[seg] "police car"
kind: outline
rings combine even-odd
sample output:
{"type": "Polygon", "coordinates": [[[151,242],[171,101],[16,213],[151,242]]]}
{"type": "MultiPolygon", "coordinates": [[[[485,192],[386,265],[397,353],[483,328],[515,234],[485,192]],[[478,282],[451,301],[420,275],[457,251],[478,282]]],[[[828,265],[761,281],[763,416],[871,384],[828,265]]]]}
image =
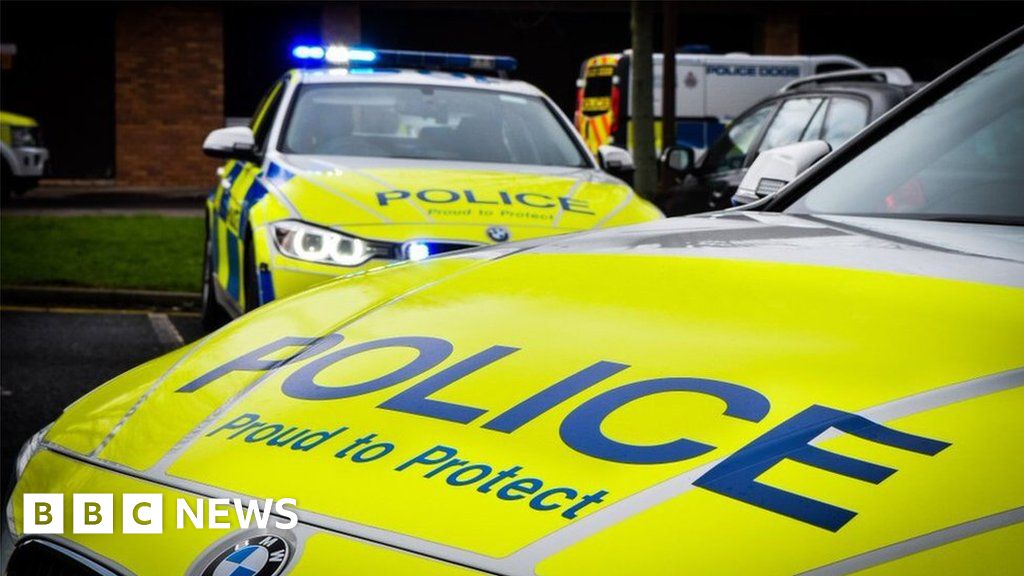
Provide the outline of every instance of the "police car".
{"type": "Polygon", "coordinates": [[[1024,141],[1024,28],[990,47],[920,91],[791,184],[782,194],[739,211],[672,219],[472,250],[339,279],[257,310],[199,342],[142,365],[83,397],[22,449],[8,517],[17,540],[9,575],[56,566],[98,566],[102,574],[498,574],[554,576],[585,574],[849,574],[1021,573],[1024,569],[1024,475],[1018,442],[1024,439],[1024,203],[1020,157],[1024,141]],[[70,492],[107,493],[119,521],[106,534],[84,533],[52,520],[60,500],[76,516],[70,492]],[[120,526],[135,524],[140,493],[163,501],[163,535],[125,533],[120,526]],[[243,523],[223,508],[231,498],[263,505],[262,527],[250,513],[243,523]],[[209,528],[195,512],[199,499],[220,511],[224,528],[209,528]]]}
{"type": "Polygon", "coordinates": [[[311,46],[297,46],[295,57],[324,66],[291,70],[270,88],[248,127],[225,127],[210,134],[203,146],[208,155],[229,159],[219,171],[220,181],[207,203],[208,227],[204,281],[204,318],[209,326],[283,296],[293,294],[332,277],[469,247],[638,222],[662,217],[659,211],[620,181],[601,170],[567,120],[541,91],[526,83],[483,74],[505,74],[516,67],[513,58],[311,46]]]}
{"type": "Polygon", "coordinates": [[[0,183],[4,200],[15,194],[22,194],[35,187],[39,179],[44,173],[49,154],[48,150],[43,146],[37,121],[32,118],[13,113],[0,111],[0,165],[2,165],[2,176],[0,176],[0,183]]]}

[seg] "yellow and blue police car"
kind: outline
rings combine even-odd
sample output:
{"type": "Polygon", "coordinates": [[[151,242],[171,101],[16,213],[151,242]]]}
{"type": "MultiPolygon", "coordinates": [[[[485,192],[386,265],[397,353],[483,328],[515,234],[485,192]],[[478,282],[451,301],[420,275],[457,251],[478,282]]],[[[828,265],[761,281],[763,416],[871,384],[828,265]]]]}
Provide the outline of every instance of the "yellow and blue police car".
{"type": "Polygon", "coordinates": [[[76,402],[24,447],[7,515],[17,543],[8,571],[11,576],[77,570],[76,574],[299,575],[348,574],[514,575],[843,574],[1018,574],[1024,571],[1024,476],[1020,445],[1024,438],[1024,202],[1022,196],[1024,33],[1017,31],[920,91],[773,197],[737,211],[498,245],[348,276],[261,308],[200,341],[129,371],[76,402]],[[91,513],[113,515],[106,534],[74,529],[84,501],[108,495],[91,513]],[[135,532],[161,518],[163,534],[135,532]]]}
{"type": "Polygon", "coordinates": [[[208,236],[203,310],[208,324],[216,324],[225,311],[234,316],[327,279],[401,260],[415,260],[456,249],[639,222],[662,217],[656,207],[637,196],[623,182],[602,171],[564,115],[540,90],[526,83],[483,74],[505,74],[517,65],[511,57],[297,46],[294,55],[327,66],[291,70],[270,88],[248,127],[229,127],[212,132],[203,146],[207,154],[230,159],[220,170],[220,182],[208,203],[208,236]]]}
{"type": "Polygon", "coordinates": [[[44,173],[49,156],[48,150],[43,147],[38,122],[32,118],[0,110],[0,168],[3,172],[0,176],[0,189],[5,200],[14,194],[23,194],[37,185],[39,179],[44,173]]]}

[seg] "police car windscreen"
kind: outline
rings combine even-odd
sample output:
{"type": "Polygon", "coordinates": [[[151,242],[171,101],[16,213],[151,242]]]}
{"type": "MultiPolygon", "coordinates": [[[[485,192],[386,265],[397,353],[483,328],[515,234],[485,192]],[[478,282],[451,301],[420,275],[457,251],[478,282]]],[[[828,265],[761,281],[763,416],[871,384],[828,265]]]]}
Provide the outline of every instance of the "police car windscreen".
{"type": "Polygon", "coordinates": [[[789,208],[788,212],[877,216],[984,223],[1024,225],[1024,119],[1024,48],[1018,47],[989,67],[955,88],[827,177],[789,208]]]}
{"type": "Polygon", "coordinates": [[[587,166],[587,161],[562,124],[541,98],[482,90],[402,85],[304,85],[296,98],[285,129],[280,151],[292,154],[328,155],[564,166],[587,166]]]}

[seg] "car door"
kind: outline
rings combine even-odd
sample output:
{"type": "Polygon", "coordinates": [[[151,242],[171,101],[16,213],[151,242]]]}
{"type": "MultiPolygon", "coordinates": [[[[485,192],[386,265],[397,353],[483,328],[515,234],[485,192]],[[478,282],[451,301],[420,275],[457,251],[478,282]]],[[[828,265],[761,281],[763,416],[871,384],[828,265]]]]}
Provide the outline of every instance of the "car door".
{"type": "Polygon", "coordinates": [[[711,210],[717,208],[723,196],[727,200],[738,186],[745,169],[747,156],[759,140],[764,128],[777,106],[777,102],[773,101],[758,106],[737,118],[709,148],[695,174],[684,182],[682,192],[673,196],[679,201],[668,209],[669,215],[711,210]]]}
{"type": "MultiPolygon", "coordinates": [[[[244,244],[243,216],[245,197],[253,183],[262,171],[261,161],[230,160],[220,169],[221,178],[215,197],[217,228],[221,231],[215,236],[218,240],[216,269],[218,282],[239,309],[243,309],[242,280],[242,268],[244,244]]],[[[282,79],[274,84],[261,100],[250,123],[254,136],[256,156],[261,159],[265,153],[269,135],[286,86],[286,80],[282,79]]]]}
{"type": "Polygon", "coordinates": [[[812,124],[812,120],[817,121],[820,113],[825,109],[826,98],[822,96],[803,96],[786,99],[780,106],[754,151],[748,156],[746,166],[749,167],[761,152],[775,148],[799,142],[804,138],[812,124]]]}

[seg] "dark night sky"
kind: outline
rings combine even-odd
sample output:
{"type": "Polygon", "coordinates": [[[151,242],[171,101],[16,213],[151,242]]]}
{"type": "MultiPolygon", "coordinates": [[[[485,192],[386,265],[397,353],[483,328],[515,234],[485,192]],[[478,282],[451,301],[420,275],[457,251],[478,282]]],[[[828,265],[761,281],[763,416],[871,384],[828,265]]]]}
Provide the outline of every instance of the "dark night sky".
{"type": "MultiPolygon", "coordinates": [[[[767,2],[688,2],[679,5],[679,44],[704,43],[716,52],[757,51],[761,24],[772,14],[794,14],[800,20],[802,53],[843,53],[875,65],[905,66],[916,79],[929,79],[1024,22],[1024,3],[861,2],[807,3],[767,2]]],[[[597,53],[620,51],[630,43],[628,2],[527,2],[382,2],[361,4],[362,44],[384,48],[508,54],[519,58],[520,69],[514,76],[535,83],[570,114],[574,101],[574,82],[582,60],[597,53]]],[[[63,140],[52,132],[60,127],[91,135],[89,150],[55,151],[57,175],[102,177],[112,175],[114,136],[114,71],[113,52],[115,3],[60,3],[4,1],[0,10],[0,42],[18,44],[15,70],[3,72],[0,92],[3,108],[37,117],[51,136],[51,149],[63,140]]],[[[295,40],[319,38],[321,4],[313,3],[224,3],[225,109],[228,116],[248,116],[265,88],[294,62],[289,55],[295,40]]]]}

